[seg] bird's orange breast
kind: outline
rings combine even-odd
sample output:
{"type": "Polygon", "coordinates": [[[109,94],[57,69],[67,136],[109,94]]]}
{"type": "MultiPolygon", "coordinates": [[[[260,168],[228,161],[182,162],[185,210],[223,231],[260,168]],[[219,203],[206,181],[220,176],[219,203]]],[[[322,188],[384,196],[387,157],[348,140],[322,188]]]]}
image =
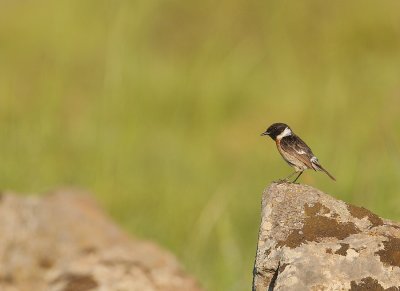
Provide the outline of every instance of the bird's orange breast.
{"type": "Polygon", "coordinates": [[[277,139],[275,140],[277,148],[281,155],[284,156],[282,152],[282,151],[280,143],[280,139],[277,139]]]}
{"type": "Polygon", "coordinates": [[[286,155],[283,151],[280,144],[280,140],[278,139],[276,139],[276,145],[279,152],[283,158],[287,161],[286,155]]]}

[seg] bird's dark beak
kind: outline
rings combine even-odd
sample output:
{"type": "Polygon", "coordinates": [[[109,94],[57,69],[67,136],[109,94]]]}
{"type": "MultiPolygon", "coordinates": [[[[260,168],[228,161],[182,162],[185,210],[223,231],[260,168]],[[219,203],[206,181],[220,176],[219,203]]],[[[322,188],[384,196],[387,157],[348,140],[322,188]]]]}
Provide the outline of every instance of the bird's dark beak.
{"type": "Polygon", "coordinates": [[[269,132],[266,131],[262,133],[261,136],[269,135],[269,132]]]}

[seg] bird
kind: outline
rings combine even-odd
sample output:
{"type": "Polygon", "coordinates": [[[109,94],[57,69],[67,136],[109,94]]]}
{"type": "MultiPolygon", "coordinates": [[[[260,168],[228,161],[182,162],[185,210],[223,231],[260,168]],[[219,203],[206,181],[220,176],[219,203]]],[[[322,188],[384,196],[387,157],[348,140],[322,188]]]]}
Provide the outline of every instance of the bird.
{"type": "Polygon", "coordinates": [[[332,180],[337,181],[327,170],[322,167],[317,158],[313,153],[309,146],[298,136],[294,133],[288,125],[284,123],[274,123],[268,127],[266,131],[261,134],[261,136],[268,136],[275,141],[278,151],[286,162],[295,169],[295,172],[288,176],[287,178],[279,180],[279,182],[288,182],[291,177],[297,173],[299,173],[293,182],[294,184],[306,169],[312,169],[315,171],[322,171],[328,175],[332,180]]]}

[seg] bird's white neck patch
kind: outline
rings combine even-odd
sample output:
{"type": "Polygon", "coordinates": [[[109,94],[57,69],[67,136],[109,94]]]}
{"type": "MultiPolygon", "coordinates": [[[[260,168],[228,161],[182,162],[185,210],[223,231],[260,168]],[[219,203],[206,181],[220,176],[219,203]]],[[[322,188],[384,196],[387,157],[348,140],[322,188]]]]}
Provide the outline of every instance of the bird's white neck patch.
{"type": "Polygon", "coordinates": [[[284,137],[292,135],[292,132],[289,127],[286,127],[284,131],[280,134],[277,137],[278,140],[280,140],[284,137]]]}

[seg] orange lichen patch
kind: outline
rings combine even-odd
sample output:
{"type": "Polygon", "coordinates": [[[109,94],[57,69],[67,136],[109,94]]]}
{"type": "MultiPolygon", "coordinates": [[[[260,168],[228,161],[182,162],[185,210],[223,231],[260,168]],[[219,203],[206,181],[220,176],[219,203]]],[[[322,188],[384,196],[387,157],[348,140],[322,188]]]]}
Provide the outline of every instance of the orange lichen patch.
{"type": "Polygon", "coordinates": [[[50,259],[46,257],[43,257],[39,259],[38,264],[39,267],[45,269],[50,269],[54,264],[54,262],[50,259]]]}
{"type": "Polygon", "coordinates": [[[341,245],[340,249],[338,249],[335,253],[335,254],[339,254],[340,255],[345,256],[347,255],[347,251],[349,248],[349,244],[342,243],[339,245],[341,245]]]}
{"type": "Polygon", "coordinates": [[[62,281],[66,282],[66,284],[63,290],[64,291],[87,291],[92,290],[98,287],[98,284],[91,275],[71,274],[65,274],[58,278],[54,281],[62,281]]]}
{"type": "Polygon", "coordinates": [[[384,248],[374,253],[380,256],[380,261],[384,263],[392,266],[396,266],[400,267],[400,239],[395,237],[387,236],[388,240],[383,242],[384,248]]]}
{"type": "Polygon", "coordinates": [[[310,216],[314,216],[318,214],[326,214],[330,213],[330,209],[322,204],[318,202],[312,206],[306,205],[305,207],[305,211],[306,215],[310,216]]]}
{"type": "Polygon", "coordinates": [[[400,289],[399,288],[394,286],[386,289],[383,288],[383,286],[379,284],[379,282],[375,279],[371,277],[362,278],[360,283],[356,283],[356,281],[351,281],[351,287],[350,291],[363,291],[367,290],[382,291],[397,291],[400,289]]]}
{"type": "Polygon", "coordinates": [[[0,274],[0,285],[1,287],[2,283],[7,284],[12,284],[16,281],[15,280],[12,274],[0,274]]]}
{"type": "Polygon", "coordinates": [[[356,218],[361,219],[365,217],[368,217],[368,219],[374,227],[377,226],[383,225],[383,221],[380,217],[373,213],[363,207],[359,207],[349,204],[348,203],[347,207],[351,215],[356,218]]]}
{"type": "Polygon", "coordinates": [[[312,206],[305,205],[305,211],[306,217],[302,229],[293,230],[286,239],[278,243],[278,246],[286,246],[292,248],[299,247],[302,243],[309,242],[318,241],[323,238],[333,237],[341,240],[353,234],[359,233],[360,231],[355,225],[354,223],[348,222],[340,222],[335,219],[319,215],[319,213],[326,213],[328,209],[320,203],[316,203],[312,206]]]}

